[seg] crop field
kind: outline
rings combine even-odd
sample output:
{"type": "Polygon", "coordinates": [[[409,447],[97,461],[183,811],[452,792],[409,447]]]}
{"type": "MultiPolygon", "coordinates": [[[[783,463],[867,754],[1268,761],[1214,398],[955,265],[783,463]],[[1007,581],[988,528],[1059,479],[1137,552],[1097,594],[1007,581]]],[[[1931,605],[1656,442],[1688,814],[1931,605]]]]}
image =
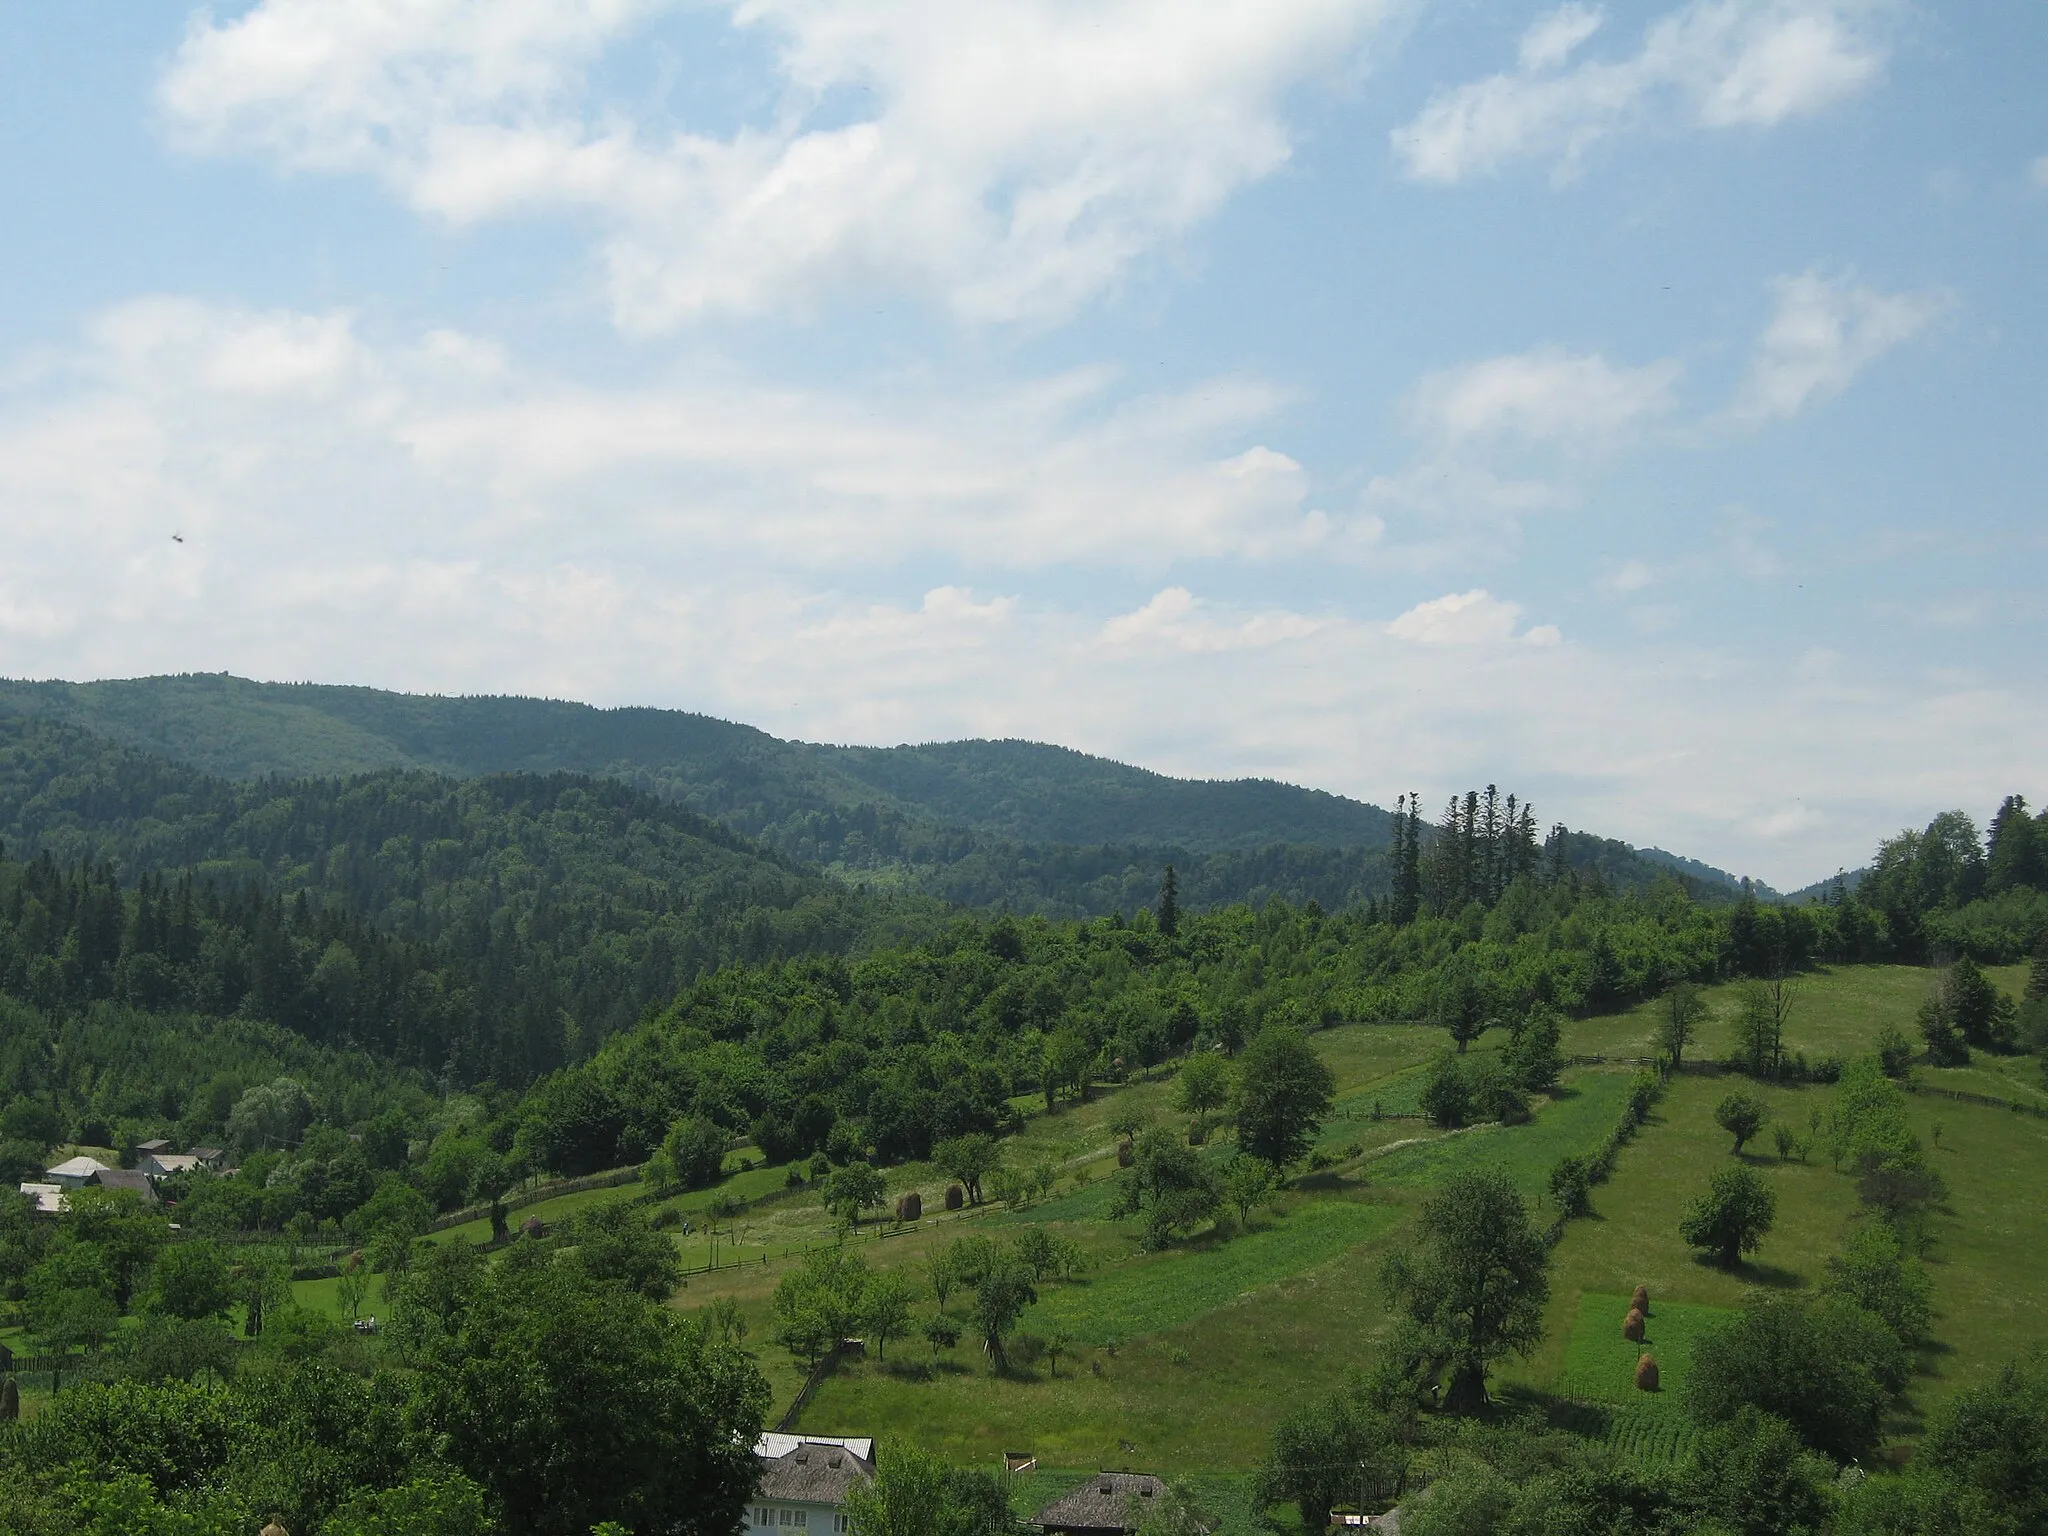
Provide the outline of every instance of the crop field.
{"type": "Polygon", "coordinates": [[[1639,1344],[1623,1338],[1623,1322],[1630,1308],[1629,1294],[1581,1293],[1577,1313],[1566,1343],[1560,1391],[1571,1398],[1642,1409],[1649,1414],[1678,1413],[1694,1345],[1700,1336],[1732,1315],[1729,1309],[1665,1301],[1652,1294],[1644,1341],[1639,1344]],[[1633,1382],[1638,1360],[1646,1352],[1658,1362],[1660,1386],[1656,1394],[1638,1391],[1633,1382]]]}

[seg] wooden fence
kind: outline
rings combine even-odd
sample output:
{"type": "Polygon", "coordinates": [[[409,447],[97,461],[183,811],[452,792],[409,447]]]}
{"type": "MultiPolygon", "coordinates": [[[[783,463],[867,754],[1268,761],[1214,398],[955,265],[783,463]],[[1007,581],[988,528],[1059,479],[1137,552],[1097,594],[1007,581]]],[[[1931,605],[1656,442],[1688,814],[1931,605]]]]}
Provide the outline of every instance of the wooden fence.
{"type": "Polygon", "coordinates": [[[1962,1090],[1945,1088],[1909,1079],[1902,1085],[1911,1093],[2004,1110],[2048,1120],[2048,1107],[2038,1103],[2030,1104],[1962,1090]]]}

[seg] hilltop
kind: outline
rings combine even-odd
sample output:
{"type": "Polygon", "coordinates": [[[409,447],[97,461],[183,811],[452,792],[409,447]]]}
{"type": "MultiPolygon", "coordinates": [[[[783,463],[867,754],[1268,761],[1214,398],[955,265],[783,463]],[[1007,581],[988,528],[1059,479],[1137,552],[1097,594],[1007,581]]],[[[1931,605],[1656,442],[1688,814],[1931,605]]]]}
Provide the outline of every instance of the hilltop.
{"type": "MultiPolygon", "coordinates": [[[[1276,897],[1338,909],[1387,892],[1392,813],[1377,805],[1267,779],[1185,780],[1053,745],[1008,739],[856,748],[784,740],[752,727],[684,711],[596,706],[539,698],[408,695],[361,687],[256,682],[219,673],[85,683],[0,681],[0,718],[25,715],[64,723],[228,780],[296,778],[412,770],[465,778],[507,773],[575,773],[619,781],[854,883],[1051,916],[1099,916],[1150,901],[1166,863],[1180,870],[1184,899],[1196,907],[1276,897]]],[[[1579,835],[1573,857],[1621,889],[1646,889],[1670,871],[1701,901],[1732,901],[1740,881],[1701,863],[1579,835]]]]}

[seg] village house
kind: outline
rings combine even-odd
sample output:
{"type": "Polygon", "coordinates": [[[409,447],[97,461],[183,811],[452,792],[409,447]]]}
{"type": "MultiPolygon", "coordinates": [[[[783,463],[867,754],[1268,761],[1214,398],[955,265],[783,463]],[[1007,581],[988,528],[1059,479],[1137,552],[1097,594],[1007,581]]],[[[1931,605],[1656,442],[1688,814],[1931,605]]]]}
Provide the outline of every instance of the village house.
{"type": "Polygon", "coordinates": [[[169,1140],[158,1138],[139,1142],[134,1145],[133,1150],[138,1167],[152,1155],[169,1153],[172,1149],[172,1144],[169,1140]]]}
{"type": "Polygon", "coordinates": [[[128,1170],[103,1168],[88,1181],[91,1185],[104,1189],[132,1193],[145,1205],[157,1205],[158,1199],[150,1176],[140,1169],[128,1170]]]}
{"type": "Polygon", "coordinates": [[[1040,1510],[1031,1521],[1049,1536],[1127,1536],[1141,1525],[1149,1509],[1165,1496],[1166,1484],[1151,1473],[1102,1472],[1040,1510]]]}
{"type": "Polygon", "coordinates": [[[97,1175],[108,1171],[105,1165],[90,1157],[80,1155],[69,1159],[46,1170],[46,1181],[57,1184],[67,1189],[78,1189],[93,1181],[97,1175]]]}
{"type": "Polygon", "coordinates": [[[62,1214],[69,1208],[64,1186],[55,1183],[35,1182],[24,1182],[19,1185],[19,1193],[30,1201],[34,1214],[54,1216],[62,1214]]]}
{"type": "Polygon", "coordinates": [[[874,1440],[866,1437],[845,1438],[770,1433],[760,1435],[754,1450],[763,1465],[759,1489],[747,1513],[748,1531],[778,1530],[785,1536],[844,1536],[849,1524],[842,1505],[854,1483],[874,1476],[874,1440]]]}
{"type": "Polygon", "coordinates": [[[179,1173],[191,1172],[202,1166],[202,1161],[197,1154],[181,1154],[164,1151],[142,1154],[138,1160],[137,1168],[152,1178],[163,1178],[179,1173]]]}

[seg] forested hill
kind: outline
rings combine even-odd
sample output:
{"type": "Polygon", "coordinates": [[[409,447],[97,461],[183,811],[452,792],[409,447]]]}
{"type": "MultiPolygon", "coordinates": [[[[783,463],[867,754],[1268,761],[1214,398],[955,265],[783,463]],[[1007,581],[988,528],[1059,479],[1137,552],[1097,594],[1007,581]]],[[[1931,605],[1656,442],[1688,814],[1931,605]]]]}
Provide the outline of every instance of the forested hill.
{"type": "Polygon", "coordinates": [[[932,904],[864,896],[686,810],[612,781],[559,773],[455,779],[406,769],[335,778],[226,781],[51,721],[0,719],[0,836],[17,860],[0,889],[0,986],[50,1006],[101,999],[271,1020],[320,1043],[361,1048],[461,1077],[520,1081],[572,1059],[690,981],[733,961],[846,950],[862,939],[934,921],[932,904]]]}
{"type": "Polygon", "coordinates": [[[1027,844],[1171,844],[1197,853],[1291,843],[1332,847],[1385,845],[1392,819],[1385,810],[1334,795],[1264,780],[1208,781],[1176,779],[1063,748],[1019,741],[974,741],[888,748],[846,748],[784,741],[759,730],[687,712],[640,708],[608,709],[533,698],[419,696],[355,687],[260,683],[224,675],[189,675],[94,683],[0,683],[0,712],[54,717],[228,778],[345,774],[411,766],[454,775],[565,771],[619,778],[755,835],[797,813],[867,804],[1027,844]]]}
{"type": "MultiPolygon", "coordinates": [[[[258,683],[219,674],[86,683],[0,681],[0,715],[61,720],[227,779],[328,776],[410,769],[454,775],[575,772],[613,779],[691,810],[849,882],[1056,917],[1128,912],[1153,897],[1163,865],[1177,867],[1190,906],[1278,898],[1340,910],[1391,890],[1385,853],[1393,817],[1374,805],[1267,780],[1180,780],[1063,748],[1019,741],[973,741],[887,748],[836,747],[784,741],[752,728],[683,712],[504,697],[423,697],[350,687],[258,683]]],[[[1601,838],[1575,838],[1573,858],[1619,889],[1646,890],[1670,861],[1601,838]]],[[[1685,860],[1681,878],[1700,900],[1733,900],[1733,878],[1685,860]]]]}

